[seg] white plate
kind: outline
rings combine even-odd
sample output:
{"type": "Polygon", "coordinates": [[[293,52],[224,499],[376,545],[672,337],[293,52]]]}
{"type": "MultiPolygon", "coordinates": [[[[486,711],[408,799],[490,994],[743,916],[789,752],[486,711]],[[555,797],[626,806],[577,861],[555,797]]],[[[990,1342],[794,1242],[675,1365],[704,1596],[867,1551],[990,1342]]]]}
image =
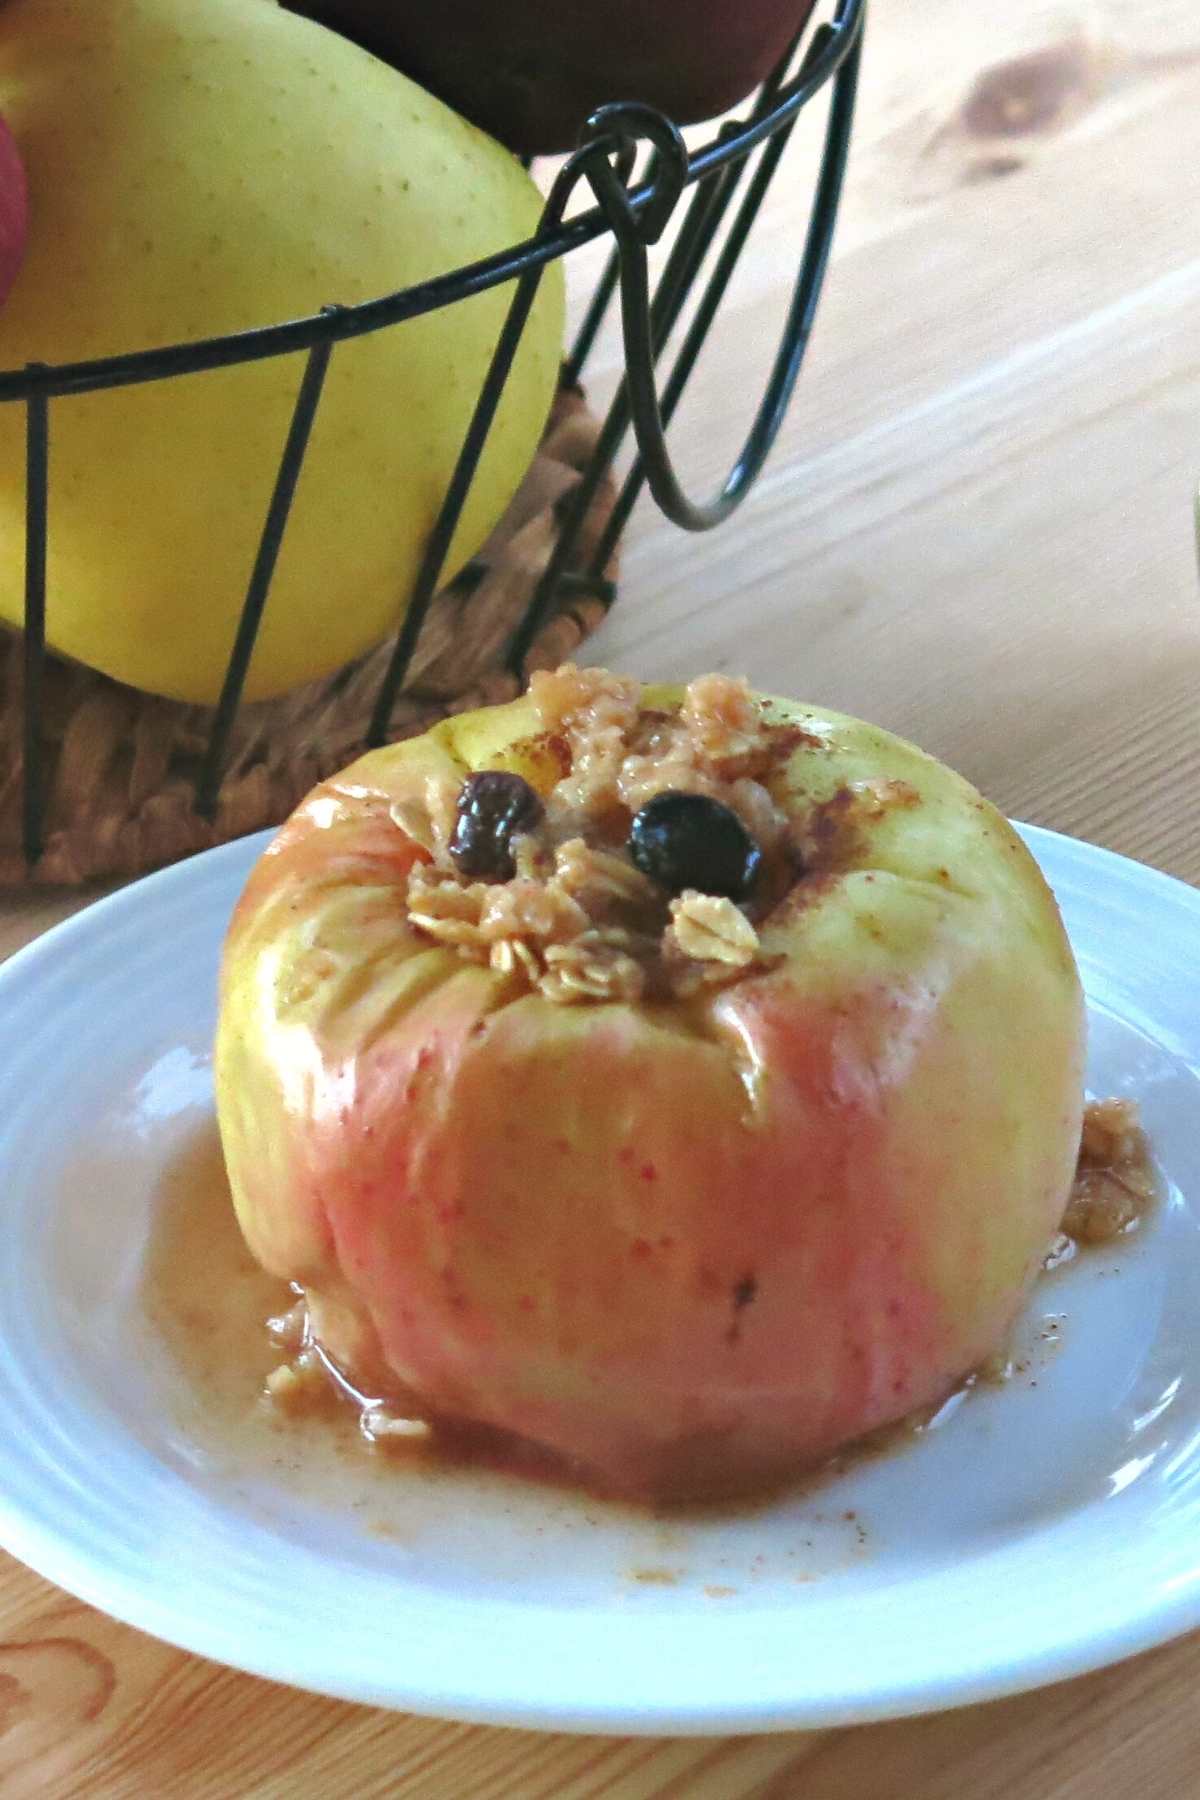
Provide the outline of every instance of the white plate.
{"type": "Polygon", "coordinates": [[[1082,1261],[1038,1288],[1024,1327],[1028,1368],[1008,1387],[971,1396],[937,1431],[903,1450],[753,1513],[663,1523],[496,1477],[445,1474],[401,1542],[372,1535],[354,1512],[328,1508],[271,1468],[237,1479],[161,1407],[134,1294],[153,1196],[167,1163],[211,1107],[208,1055],[221,931],[261,840],[229,846],[134,886],[53,931],[0,971],[0,1541],[33,1568],[112,1614],[175,1643],[253,1672],[348,1698],[472,1720],[576,1730],[722,1732],[840,1724],[975,1701],[1074,1674],[1151,1646],[1200,1623],[1200,979],[1200,893],[1098,849],[1035,830],[1028,837],[1060,896],[1091,1000],[1091,1088],[1137,1096],[1170,1192],[1146,1231],[1109,1256],[1082,1261]]]}

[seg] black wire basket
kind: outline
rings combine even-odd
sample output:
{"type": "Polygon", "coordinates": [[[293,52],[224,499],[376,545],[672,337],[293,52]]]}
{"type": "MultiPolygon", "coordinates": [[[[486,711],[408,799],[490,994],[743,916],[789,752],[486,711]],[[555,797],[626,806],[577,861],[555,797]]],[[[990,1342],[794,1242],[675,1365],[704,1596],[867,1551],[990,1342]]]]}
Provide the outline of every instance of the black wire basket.
{"type": "Polygon", "coordinates": [[[26,514],[20,753],[21,841],[26,871],[36,870],[44,845],[43,705],[51,415],[55,399],[303,352],[306,359],[217,706],[210,716],[190,801],[199,820],[215,816],[234,722],[332,353],[344,340],[388,329],[497,285],[513,282],[512,298],[387,664],[372,701],[366,744],[384,743],[443,573],[449,548],[546,264],[600,238],[612,246],[562,370],[563,385],[576,385],[614,297],[619,304],[625,370],[586,465],[560,513],[555,543],[505,651],[505,665],[520,681],[539,631],[567,591],[590,594],[611,605],[614,589],[606,576],[618,539],[645,485],[666,517],[685,530],[704,531],[723,523],[746,498],[778,434],[805,355],[826,270],[851,136],[866,0],[836,0],[833,17],[801,32],[742,117],[723,123],[711,141],[690,153],[676,125],[648,105],[621,102],[599,108],[552,183],[537,233],[524,243],[425,283],[352,307],[330,306],[313,316],[238,333],[75,364],[35,364],[0,374],[0,403],[22,405],[26,415],[26,514]],[[814,197],[783,331],[750,429],[717,495],[700,504],[683,492],[665,437],[800,113],[827,85],[831,91],[814,197]],[[632,426],[637,451],[583,569],[575,566],[581,528],[632,426]],[[652,284],[647,251],[661,238],[688,193],[666,260],[652,284]],[[695,302],[660,389],[656,365],[690,298],[695,302]],[[568,218],[569,202],[584,183],[596,204],[568,218]]]}

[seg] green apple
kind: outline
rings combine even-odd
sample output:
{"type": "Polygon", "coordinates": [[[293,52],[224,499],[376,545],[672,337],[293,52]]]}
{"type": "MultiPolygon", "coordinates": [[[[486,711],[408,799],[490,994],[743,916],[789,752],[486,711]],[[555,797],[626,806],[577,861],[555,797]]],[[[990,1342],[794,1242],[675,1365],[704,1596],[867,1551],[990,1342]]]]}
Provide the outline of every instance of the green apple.
{"type": "MultiPolygon", "coordinates": [[[[0,9],[0,104],[29,172],[32,223],[25,265],[0,317],[0,366],[81,360],[266,325],[420,283],[529,237],[541,209],[537,189],[508,152],[409,81],[340,37],[265,0],[8,0],[0,9]]],[[[47,632],[56,649],[134,685],[187,700],[212,701],[218,693],[304,365],[297,356],[55,401],[52,419],[47,632]]],[[[513,290],[507,286],[335,349],[246,689],[251,698],[330,672],[397,626],[513,290]]],[[[548,269],[447,563],[451,569],[474,552],[504,509],[533,456],[552,396],[561,346],[563,293],[559,266],[548,269]]],[[[0,616],[18,624],[23,613],[24,411],[0,408],[0,616]]]]}
{"type": "MultiPolygon", "coordinates": [[[[850,718],[782,701],[764,702],[769,716],[804,730],[772,792],[794,819],[861,782],[903,782],[906,803],[868,813],[825,868],[797,880],[758,927],[770,966],[684,1002],[559,1006],[414,931],[403,903],[408,870],[424,853],[396,822],[433,777],[508,767],[543,789],[552,778],[530,701],[450,719],[421,738],[371,754],[313,793],[263,856],[236,911],[225,948],[216,1072],[220,1124],[238,1216],[251,1250],[276,1275],[304,1285],[319,1338],[358,1383],[439,1419],[485,1425],[548,1448],[604,1488],[658,1498],[751,1487],[803,1467],[857,1436],[938,1400],[1003,1341],[1065,1209],[1080,1136],[1084,1019],[1079,979],[1055,903],[1029,852],[999,813],[959,776],[896,737],[850,718]]],[[[641,705],[670,713],[680,691],[646,688],[641,705]]]]}

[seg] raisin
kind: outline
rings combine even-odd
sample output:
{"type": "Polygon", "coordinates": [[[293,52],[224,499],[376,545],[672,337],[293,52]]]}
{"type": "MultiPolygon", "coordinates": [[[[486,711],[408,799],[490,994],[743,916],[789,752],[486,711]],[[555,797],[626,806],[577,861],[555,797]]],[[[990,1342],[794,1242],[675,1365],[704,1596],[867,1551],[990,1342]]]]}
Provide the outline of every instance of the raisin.
{"type": "Polygon", "coordinates": [[[510,880],[515,872],[511,846],[514,837],[535,828],[543,816],[542,802],[533,787],[518,774],[501,771],[480,771],[468,777],[459,793],[456,820],[448,851],[457,871],[472,878],[510,880]]]}
{"type": "Polygon", "coordinates": [[[752,890],[762,863],[762,849],[734,812],[724,804],[705,795],[670,789],[659,792],[633,818],[629,839],[631,857],[640,871],[674,894],[693,888],[706,894],[741,899],[752,890]]]}

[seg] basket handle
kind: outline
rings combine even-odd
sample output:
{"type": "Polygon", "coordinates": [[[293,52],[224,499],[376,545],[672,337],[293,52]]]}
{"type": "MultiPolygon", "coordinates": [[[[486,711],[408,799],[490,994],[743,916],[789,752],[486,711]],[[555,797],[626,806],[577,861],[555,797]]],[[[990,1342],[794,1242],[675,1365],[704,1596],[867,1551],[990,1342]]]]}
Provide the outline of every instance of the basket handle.
{"type": "MultiPolygon", "coordinates": [[[[629,407],[646,480],[661,511],[679,527],[696,532],[717,527],[739,507],[762,468],[780,430],[807,349],[827,266],[848,154],[862,42],[859,34],[835,78],[817,195],[785,324],[766,388],[746,438],[721,488],[711,500],[697,504],[683,491],[666,442],[666,427],[683,381],[674,379],[683,364],[685,380],[710,320],[698,314],[668,389],[667,405],[660,405],[654,369],[656,350],[652,323],[647,249],[662,233],[684,185],[688,155],[678,130],[652,108],[630,105],[605,106],[589,120],[588,133],[599,141],[648,136],[656,148],[650,198],[635,211],[627,187],[607,155],[587,158],[584,171],[618,245],[622,329],[629,407]]],[[[814,36],[800,76],[823,56],[838,28],[824,25],[814,36]]],[[[775,161],[781,155],[789,132],[785,126],[767,148],[775,161]]]]}

